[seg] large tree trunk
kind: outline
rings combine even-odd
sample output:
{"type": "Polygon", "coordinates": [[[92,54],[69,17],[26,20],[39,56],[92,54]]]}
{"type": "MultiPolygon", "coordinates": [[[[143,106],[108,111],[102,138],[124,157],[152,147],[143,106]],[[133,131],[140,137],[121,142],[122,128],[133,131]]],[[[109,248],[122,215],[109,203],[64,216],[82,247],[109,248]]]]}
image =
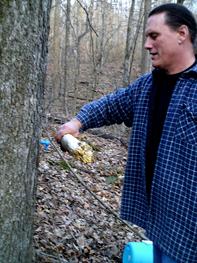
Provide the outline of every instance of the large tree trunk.
{"type": "Polygon", "coordinates": [[[0,263],[27,263],[32,261],[32,225],[34,201],[36,174],[38,150],[39,145],[38,140],[40,133],[43,90],[44,73],[46,65],[46,61],[49,13],[51,1],[25,0],[17,1],[12,0],[8,1],[0,1],[0,108],[0,213],[0,263]]]}

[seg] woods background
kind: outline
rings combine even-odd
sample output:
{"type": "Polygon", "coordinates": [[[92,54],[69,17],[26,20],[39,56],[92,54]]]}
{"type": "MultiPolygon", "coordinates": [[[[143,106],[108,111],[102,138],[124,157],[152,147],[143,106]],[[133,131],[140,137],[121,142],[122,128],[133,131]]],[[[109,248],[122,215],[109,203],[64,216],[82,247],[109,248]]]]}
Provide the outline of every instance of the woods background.
{"type": "MultiPolygon", "coordinates": [[[[142,73],[151,69],[149,59],[143,47],[144,39],[144,30],[148,12],[155,6],[165,2],[178,2],[185,5],[196,14],[197,10],[196,0],[174,1],[167,1],[135,0],[130,1],[114,0],[109,1],[55,0],[47,0],[43,1],[35,0],[0,0],[0,161],[0,259],[0,263],[25,263],[32,262],[32,255],[33,233],[38,256],[42,256],[43,250],[49,258],[51,251],[58,253],[55,260],[51,261],[43,260],[43,262],[68,262],[59,260],[59,254],[70,259],[73,254],[77,260],[72,262],[87,262],[86,259],[78,261],[79,257],[85,256],[80,243],[87,243],[82,233],[81,224],[74,225],[73,229],[68,229],[72,222],[79,217],[78,207],[81,201],[81,213],[88,214],[93,231],[88,233],[88,251],[85,255],[89,260],[91,254],[95,260],[95,250],[100,246],[101,258],[97,255],[98,261],[93,262],[112,262],[110,254],[118,240],[120,244],[114,253],[115,257],[114,262],[119,262],[125,235],[124,230],[116,231],[115,236],[110,241],[114,229],[119,229],[112,221],[109,226],[109,217],[100,213],[96,205],[94,210],[90,204],[91,198],[87,199],[87,194],[74,183],[72,188],[68,171],[59,171],[59,158],[42,153],[42,158],[39,177],[37,172],[39,151],[39,141],[43,127],[46,128],[48,117],[58,118],[63,122],[73,117],[83,104],[129,83],[142,73]],[[99,234],[103,234],[103,226],[105,222],[106,230],[110,230],[101,242],[99,234]],[[97,211],[99,229],[96,224],[92,210],[97,211]],[[103,260],[103,255],[108,241],[108,250],[105,254],[109,261],[103,260]],[[36,231],[34,232],[34,217],[36,217],[36,231]],[[80,191],[83,198],[75,198],[80,191]],[[99,235],[92,241],[92,233],[99,235]],[[36,193],[37,178],[40,184],[36,193]],[[35,212],[35,201],[37,197],[37,204],[35,212]],[[70,246],[70,255],[66,246],[70,246]],[[57,225],[54,218],[56,215],[57,225]],[[76,246],[76,239],[79,244],[76,246]]],[[[126,154],[118,143],[103,142],[94,138],[95,142],[103,150],[98,153],[98,163],[91,166],[92,170],[90,175],[89,171],[84,173],[89,176],[97,171],[98,175],[94,177],[94,182],[88,177],[86,182],[95,184],[102,196],[104,187],[106,187],[105,176],[123,174],[122,169],[126,154]],[[98,179],[102,181],[98,188],[98,179]]],[[[116,197],[116,204],[114,209],[118,209],[120,183],[114,188],[108,185],[104,198],[110,192],[112,205],[116,197]]],[[[120,126],[111,129],[120,137],[125,128],[120,126]]],[[[88,221],[84,219],[85,230],[90,231],[88,221]]],[[[79,173],[83,171],[80,166],[79,173]]]]}
{"type": "Polygon", "coordinates": [[[45,103],[46,112],[54,114],[61,113],[68,118],[76,113],[83,104],[116,89],[118,87],[125,86],[142,73],[151,69],[149,57],[143,46],[144,44],[144,29],[149,11],[155,6],[166,2],[183,3],[194,12],[196,7],[195,1],[168,1],[134,0],[130,1],[124,0],[110,0],[70,1],[53,0],[51,12],[49,46],[49,52],[47,78],[45,85],[45,103]]]}

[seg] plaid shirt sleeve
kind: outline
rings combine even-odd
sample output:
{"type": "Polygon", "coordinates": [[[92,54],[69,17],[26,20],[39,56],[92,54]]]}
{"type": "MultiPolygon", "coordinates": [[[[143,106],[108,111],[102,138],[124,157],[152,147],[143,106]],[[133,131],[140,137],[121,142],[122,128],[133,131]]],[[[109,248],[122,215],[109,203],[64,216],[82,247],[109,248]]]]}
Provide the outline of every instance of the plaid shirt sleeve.
{"type": "Polygon", "coordinates": [[[125,125],[130,127],[132,122],[132,99],[133,101],[131,87],[126,88],[121,88],[114,92],[105,96],[104,96],[97,100],[87,104],[80,110],[76,117],[82,122],[83,126],[83,131],[89,128],[100,127],[105,125],[109,125],[117,123],[118,124],[125,123],[125,125]]]}
{"type": "Polygon", "coordinates": [[[87,130],[85,129],[100,127],[106,125],[119,124],[123,123],[127,126],[131,128],[133,119],[133,108],[137,97],[141,90],[139,85],[140,79],[135,81],[132,85],[130,85],[126,88],[120,88],[114,92],[102,97],[95,101],[89,103],[82,107],[80,111],[76,116],[77,119],[80,120],[83,126],[82,130],[87,130]]]}

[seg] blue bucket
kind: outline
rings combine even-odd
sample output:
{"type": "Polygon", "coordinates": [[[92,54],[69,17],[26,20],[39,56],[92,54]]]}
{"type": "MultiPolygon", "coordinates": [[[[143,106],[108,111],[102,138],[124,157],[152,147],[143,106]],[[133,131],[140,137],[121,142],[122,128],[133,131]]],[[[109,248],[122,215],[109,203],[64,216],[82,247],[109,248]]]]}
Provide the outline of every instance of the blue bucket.
{"type": "Polygon", "coordinates": [[[123,254],[123,263],[153,263],[153,246],[152,241],[143,241],[141,242],[131,242],[127,243],[124,249],[123,254]]]}

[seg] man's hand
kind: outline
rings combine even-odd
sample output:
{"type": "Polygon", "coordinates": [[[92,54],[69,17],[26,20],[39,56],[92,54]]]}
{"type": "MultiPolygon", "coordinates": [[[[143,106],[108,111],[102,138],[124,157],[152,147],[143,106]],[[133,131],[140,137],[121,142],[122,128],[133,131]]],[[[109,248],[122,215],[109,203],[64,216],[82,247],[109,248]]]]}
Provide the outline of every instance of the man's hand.
{"type": "Polygon", "coordinates": [[[57,142],[60,142],[62,137],[66,134],[70,134],[76,137],[79,135],[79,130],[82,126],[81,122],[78,120],[74,118],[74,119],[70,120],[72,121],[67,122],[59,127],[59,128],[56,133],[55,138],[57,142]]]}

